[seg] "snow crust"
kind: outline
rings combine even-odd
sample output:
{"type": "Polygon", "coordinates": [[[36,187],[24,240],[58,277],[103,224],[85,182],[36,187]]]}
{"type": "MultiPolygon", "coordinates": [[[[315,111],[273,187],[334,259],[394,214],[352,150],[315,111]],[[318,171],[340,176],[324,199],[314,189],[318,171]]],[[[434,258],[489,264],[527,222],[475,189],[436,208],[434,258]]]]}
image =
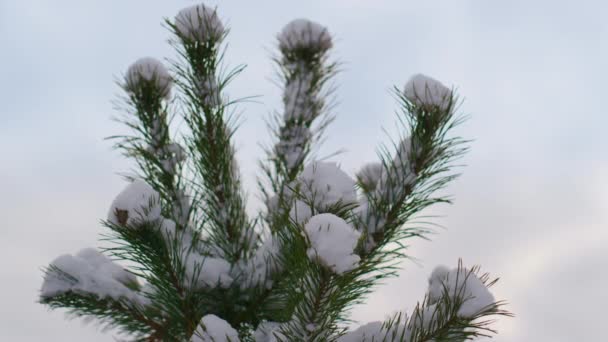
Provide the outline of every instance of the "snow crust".
{"type": "Polygon", "coordinates": [[[354,269],[361,258],[353,253],[361,233],[357,231],[345,221],[336,215],[326,213],[313,216],[305,226],[305,231],[311,243],[311,247],[307,252],[309,257],[313,260],[318,260],[324,265],[328,267],[334,272],[340,274],[354,269]]]}
{"type": "Polygon", "coordinates": [[[440,82],[430,77],[421,74],[417,74],[412,76],[405,86],[404,93],[405,97],[410,101],[415,104],[422,107],[437,107],[443,110],[447,110],[451,103],[452,99],[452,91],[440,82]]]}
{"type": "Polygon", "coordinates": [[[182,9],[175,17],[175,26],[177,31],[181,36],[193,41],[203,42],[212,41],[219,41],[224,37],[225,29],[218,15],[216,10],[206,6],[203,4],[199,4],[182,9]]]}
{"type": "Polygon", "coordinates": [[[172,78],[163,63],[156,59],[151,57],[143,57],[134,62],[128,69],[125,77],[126,89],[131,92],[136,92],[141,86],[142,81],[153,82],[163,98],[169,98],[171,94],[172,78]]]}
{"type": "Polygon", "coordinates": [[[136,284],[137,280],[135,276],[93,248],[81,249],[76,255],[65,254],[57,257],[50,265],[58,268],[61,272],[51,269],[45,275],[41,291],[41,297],[48,298],[69,292],[81,294],[92,294],[102,298],[111,298],[117,300],[124,298],[129,299],[136,303],[142,303],[146,300],[124,284],[136,284]]]}
{"type": "Polygon", "coordinates": [[[445,286],[452,297],[456,296],[465,299],[458,313],[459,316],[469,318],[474,316],[485,308],[494,303],[494,297],[489,290],[477,276],[465,268],[457,268],[450,270],[444,266],[438,266],[433,271],[429,279],[429,288],[428,293],[429,299],[429,303],[436,303],[441,297],[445,286]]]}
{"type": "Polygon", "coordinates": [[[190,342],[239,342],[238,332],[226,321],[212,314],[208,314],[201,319],[199,326],[191,338],[190,342]]]}
{"type": "Polygon", "coordinates": [[[286,25],[282,30],[278,37],[279,43],[280,50],[313,49],[320,51],[326,51],[332,47],[332,39],[327,29],[323,26],[313,21],[305,19],[295,19],[286,25]]]}
{"type": "Polygon", "coordinates": [[[141,179],[136,179],[123,190],[119,193],[112,203],[108,215],[108,221],[117,225],[124,225],[128,226],[136,224],[142,221],[153,221],[161,217],[160,196],[151,186],[141,179]]]}
{"type": "Polygon", "coordinates": [[[313,203],[316,210],[322,212],[328,208],[338,203],[343,205],[356,203],[357,197],[355,186],[355,181],[339,168],[335,162],[313,162],[305,167],[298,179],[300,195],[307,199],[307,202],[313,203]]]}

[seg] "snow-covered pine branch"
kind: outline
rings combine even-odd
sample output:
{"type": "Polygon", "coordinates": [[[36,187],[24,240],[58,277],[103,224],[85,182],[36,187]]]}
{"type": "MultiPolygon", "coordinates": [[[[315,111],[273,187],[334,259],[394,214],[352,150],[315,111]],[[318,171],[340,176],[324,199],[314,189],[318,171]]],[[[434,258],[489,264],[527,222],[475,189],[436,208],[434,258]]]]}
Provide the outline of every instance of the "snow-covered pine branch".
{"type": "Polygon", "coordinates": [[[136,162],[140,173],[127,177],[128,184],[111,203],[104,225],[111,231],[103,239],[112,245],[102,250],[88,249],[56,258],[46,270],[39,301],[53,309],[62,308],[77,316],[93,318],[133,340],[210,342],[239,341],[249,342],[306,341],[459,341],[492,332],[488,317],[509,314],[487,289],[493,284],[486,275],[479,276],[477,268],[437,269],[431,275],[427,297],[407,316],[402,313],[385,322],[373,322],[351,331],[345,328],[352,306],[361,302],[385,278],[395,276],[409,238],[423,236],[429,229],[413,224],[417,215],[426,207],[449,200],[435,193],[456,177],[451,163],[466,151],[465,141],[450,134],[461,119],[455,115],[455,93],[440,82],[418,73],[395,93],[400,105],[401,137],[379,152],[379,160],[363,166],[354,179],[334,162],[314,160],[315,145],[332,118],[328,113],[331,91],[328,85],[339,64],[329,59],[334,40],[324,26],[301,18],[288,23],[278,35],[278,55],[275,60],[281,78],[283,106],[272,127],[275,140],[261,166],[267,181],[259,183],[267,208],[256,221],[247,217],[232,137],[234,133],[234,101],[226,98],[226,86],[243,68],[226,73],[222,60],[227,30],[215,9],[201,4],[183,9],[167,24],[174,36],[173,43],[178,55],[170,70],[151,56],[137,60],[128,69],[120,84],[124,92],[122,121],[133,133],[116,137],[116,147],[136,162]],[[172,116],[180,114],[188,128],[183,132],[171,132],[172,116]]]}
{"type": "Polygon", "coordinates": [[[410,316],[403,313],[398,313],[385,322],[371,322],[347,333],[339,338],[337,342],[386,341],[412,342],[435,341],[462,341],[495,333],[490,327],[492,321],[487,318],[493,316],[512,316],[509,312],[503,310],[504,302],[496,301],[489,289],[496,281],[489,278],[488,274],[479,275],[479,266],[467,270],[460,261],[458,267],[450,270],[443,266],[439,266],[434,269],[429,279],[429,286],[427,294],[422,302],[417,305],[410,316]]]}
{"type": "Polygon", "coordinates": [[[286,25],[278,36],[278,48],[280,56],[275,58],[283,88],[283,111],[274,118],[274,127],[271,128],[276,136],[276,142],[273,148],[268,151],[269,164],[263,163],[273,195],[262,189],[266,195],[269,214],[274,215],[278,208],[291,207],[293,199],[286,194],[289,184],[296,180],[314,148],[313,143],[318,140],[324,128],[332,119],[327,112],[329,90],[327,83],[336,72],[337,64],[328,60],[328,53],[333,45],[332,38],[327,29],[315,22],[304,19],[296,19],[286,25]]]}
{"type": "Polygon", "coordinates": [[[155,185],[171,218],[177,222],[180,227],[185,227],[190,215],[190,201],[183,187],[181,173],[186,154],[182,146],[172,140],[169,130],[168,106],[173,83],[173,79],[163,64],[159,61],[149,56],[138,60],[129,67],[121,85],[126,92],[125,105],[129,115],[122,119],[125,124],[133,129],[135,136],[120,136],[110,137],[118,140],[115,146],[123,151],[126,156],[134,157],[147,181],[155,185]]]}
{"type": "MultiPolygon", "coordinates": [[[[175,45],[179,52],[181,59],[173,64],[178,75],[177,84],[184,95],[183,99],[186,103],[186,111],[183,116],[191,133],[186,139],[187,148],[192,156],[192,169],[198,176],[192,185],[202,206],[198,208],[198,214],[209,224],[205,227],[196,227],[208,233],[209,239],[221,256],[233,262],[249,257],[257,238],[246,214],[238,166],[235,159],[235,151],[231,141],[233,130],[229,102],[223,91],[226,84],[234,74],[227,76],[220,74],[221,52],[221,44],[227,32],[218,15],[216,10],[201,4],[186,8],[179,12],[173,22],[168,22],[176,37],[175,45]]],[[[233,72],[238,73],[238,69],[233,72]]]]}

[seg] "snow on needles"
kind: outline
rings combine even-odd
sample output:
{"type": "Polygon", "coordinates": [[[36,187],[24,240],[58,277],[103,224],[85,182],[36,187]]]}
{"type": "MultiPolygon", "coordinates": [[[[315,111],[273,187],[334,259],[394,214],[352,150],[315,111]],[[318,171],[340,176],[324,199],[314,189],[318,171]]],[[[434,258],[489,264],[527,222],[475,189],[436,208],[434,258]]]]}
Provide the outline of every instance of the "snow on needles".
{"type": "Polygon", "coordinates": [[[260,323],[254,333],[254,338],[256,342],[277,342],[280,340],[276,337],[279,337],[281,341],[285,340],[285,336],[280,332],[281,327],[283,323],[273,322],[269,321],[265,321],[260,323]]]}
{"type": "Polygon", "coordinates": [[[136,179],[117,195],[112,204],[108,213],[108,221],[113,224],[129,226],[144,221],[151,221],[161,218],[160,195],[148,184],[144,180],[136,179]]]}
{"type": "Polygon", "coordinates": [[[386,333],[382,326],[382,322],[376,321],[365,324],[354,330],[349,332],[338,339],[338,342],[347,342],[378,341],[382,341],[386,333]]]}
{"type": "Polygon", "coordinates": [[[383,167],[381,163],[375,162],[373,163],[369,163],[364,165],[356,175],[359,181],[366,191],[371,191],[375,189],[382,175],[383,167]]]}
{"type": "Polygon", "coordinates": [[[437,107],[442,110],[447,110],[452,104],[452,91],[440,82],[430,77],[420,74],[416,74],[406,83],[404,91],[404,96],[415,105],[428,108],[431,107],[437,107]]]}
{"type": "Polygon", "coordinates": [[[205,42],[209,41],[216,42],[220,41],[223,37],[225,33],[225,29],[215,9],[212,9],[202,4],[188,7],[181,10],[175,17],[175,28],[177,32],[181,37],[192,41],[205,42]]]}
{"type": "Polygon", "coordinates": [[[153,82],[154,86],[160,95],[165,98],[169,98],[171,93],[172,79],[169,73],[163,64],[155,58],[149,57],[145,57],[139,59],[128,68],[125,78],[125,89],[131,93],[139,93],[143,85],[147,82],[153,82]]]}
{"type": "Polygon", "coordinates": [[[181,252],[180,257],[183,263],[184,269],[184,275],[188,285],[194,288],[215,287],[216,285],[224,288],[229,287],[232,283],[234,279],[230,276],[231,266],[225,259],[199,254],[196,250],[196,245],[193,249],[192,242],[196,243],[190,229],[176,230],[176,226],[174,221],[167,219],[163,219],[160,226],[162,235],[170,246],[172,246],[181,252]]]}
{"type": "Polygon", "coordinates": [[[279,48],[284,51],[300,49],[311,49],[323,52],[329,50],[332,46],[332,41],[331,36],[325,27],[315,22],[305,19],[295,19],[286,25],[278,36],[279,44],[279,48]]]}
{"type": "Polygon", "coordinates": [[[209,314],[202,318],[198,328],[194,333],[190,341],[191,342],[236,342],[240,341],[238,333],[229,323],[215,315],[209,314]]]}
{"type": "Polygon", "coordinates": [[[311,248],[307,252],[309,257],[313,260],[318,260],[333,271],[339,274],[352,270],[356,266],[361,258],[353,253],[361,233],[357,231],[341,218],[332,214],[326,213],[313,216],[304,227],[311,244],[311,248]]]}
{"type": "Polygon", "coordinates": [[[438,266],[433,271],[429,279],[429,292],[428,290],[429,303],[435,304],[443,294],[445,288],[450,296],[457,296],[463,299],[463,303],[458,312],[458,316],[470,318],[474,316],[494,303],[494,298],[490,291],[476,275],[476,274],[465,268],[457,268],[449,270],[444,266],[438,266]]]}
{"type": "Polygon", "coordinates": [[[355,186],[355,181],[339,168],[335,162],[313,162],[305,167],[298,179],[300,186],[299,190],[301,195],[312,203],[318,211],[322,211],[336,204],[346,205],[356,203],[357,197],[355,186]]]}
{"type": "Polygon", "coordinates": [[[87,248],[80,251],[75,255],[66,254],[58,257],[54,260],[45,276],[41,291],[41,298],[49,298],[69,292],[81,294],[92,294],[102,298],[108,297],[116,300],[126,298],[138,303],[143,303],[145,299],[125,285],[137,283],[136,277],[93,248],[87,248]]]}

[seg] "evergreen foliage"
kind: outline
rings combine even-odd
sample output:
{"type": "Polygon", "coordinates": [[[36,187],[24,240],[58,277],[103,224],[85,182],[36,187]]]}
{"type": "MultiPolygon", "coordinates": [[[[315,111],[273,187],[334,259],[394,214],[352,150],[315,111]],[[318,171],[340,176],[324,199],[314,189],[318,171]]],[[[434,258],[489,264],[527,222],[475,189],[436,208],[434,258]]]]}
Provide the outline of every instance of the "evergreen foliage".
{"type": "Polygon", "coordinates": [[[466,269],[461,263],[452,271],[438,267],[431,276],[429,292],[409,316],[401,312],[385,322],[376,322],[348,331],[350,309],[364,299],[383,279],[396,276],[410,238],[427,236],[431,226],[417,221],[422,211],[435,203],[449,203],[449,199],[437,193],[459,175],[453,171],[454,162],[467,151],[466,140],[452,136],[452,130],[464,119],[456,114],[457,97],[452,90],[424,75],[413,76],[404,89],[394,88],[402,137],[380,149],[378,162],[363,167],[354,181],[333,163],[314,160],[314,151],[332,117],[330,113],[331,81],[340,64],[331,59],[332,39],[328,31],[317,23],[301,19],[289,23],[278,36],[278,51],[274,59],[283,89],[283,111],[275,115],[269,127],[275,139],[260,162],[263,176],[258,183],[267,208],[255,218],[248,216],[232,139],[235,129],[234,104],[224,90],[242,68],[225,73],[222,59],[227,32],[215,10],[200,4],[180,11],[174,20],[166,20],[179,58],[171,63],[171,73],[154,58],[141,58],[130,67],[120,84],[125,92],[122,121],[132,130],[132,135],[111,137],[120,151],[136,162],[140,172],[128,179],[131,183],[112,204],[104,224],[110,230],[103,238],[112,245],[103,254],[130,266],[125,268],[101,254],[88,251],[59,257],[47,267],[39,301],[53,309],[62,308],[77,316],[90,317],[136,341],[462,341],[491,333],[492,317],[510,315],[487,289],[495,282],[476,268],[466,269]],[[183,132],[171,133],[172,115],[181,115],[187,127],[183,132]]]}

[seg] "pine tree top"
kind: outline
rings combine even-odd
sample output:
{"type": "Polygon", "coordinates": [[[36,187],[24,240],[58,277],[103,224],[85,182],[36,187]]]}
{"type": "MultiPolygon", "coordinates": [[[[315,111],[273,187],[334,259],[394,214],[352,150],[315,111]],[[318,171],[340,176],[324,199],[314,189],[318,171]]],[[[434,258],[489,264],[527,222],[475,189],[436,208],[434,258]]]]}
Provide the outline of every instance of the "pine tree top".
{"type": "Polygon", "coordinates": [[[277,37],[276,63],[283,91],[283,108],[271,119],[269,129],[274,139],[261,161],[259,186],[266,208],[253,218],[247,213],[233,141],[235,131],[234,100],[229,99],[225,89],[243,68],[227,72],[223,60],[228,31],[215,8],[198,5],[181,10],[168,24],[178,56],[168,67],[150,56],[137,60],[126,72],[123,82],[124,122],[132,134],[111,137],[117,149],[137,162],[138,172],[128,178],[129,184],[113,201],[103,224],[110,232],[103,237],[113,245],[101,251],[89,248],[56,258],[46,270],[39,301],[52,308],[63,308],[76,315],[95,318],[102,324],[118,329],[124,338],[141,341],[435,341],[460,341],[492,333],[490,316],[510,315],[488,290],[495,282],[476,267],[436,268],[430,276],[428,293],[410,314],[399,313],[384,322],[372,322],[352,331],[346,328],[352,306],[361,302],[384,279],[397,275],[399,261],[406,257],[405,250],[413,237],[426,237],[431,228],[415,220],[426,207],[450,201],[437,193],[457,177],[453,163],[467,151],[467,141],[453,134],[453,129],[461,122],[454,90],[425,75],[414,75],[402,89],[394,88],[402,136],[379,149],[377,162],[363,166],[354,180],[333,162],[316,160],[314,152],[331,120],[331,84],[340,64],[332,59],[333,38],[326,27],[302,18],[288,23],[277,37]],[[176,132],[170,119],[179,114],[187,127],[176,132]]]}

